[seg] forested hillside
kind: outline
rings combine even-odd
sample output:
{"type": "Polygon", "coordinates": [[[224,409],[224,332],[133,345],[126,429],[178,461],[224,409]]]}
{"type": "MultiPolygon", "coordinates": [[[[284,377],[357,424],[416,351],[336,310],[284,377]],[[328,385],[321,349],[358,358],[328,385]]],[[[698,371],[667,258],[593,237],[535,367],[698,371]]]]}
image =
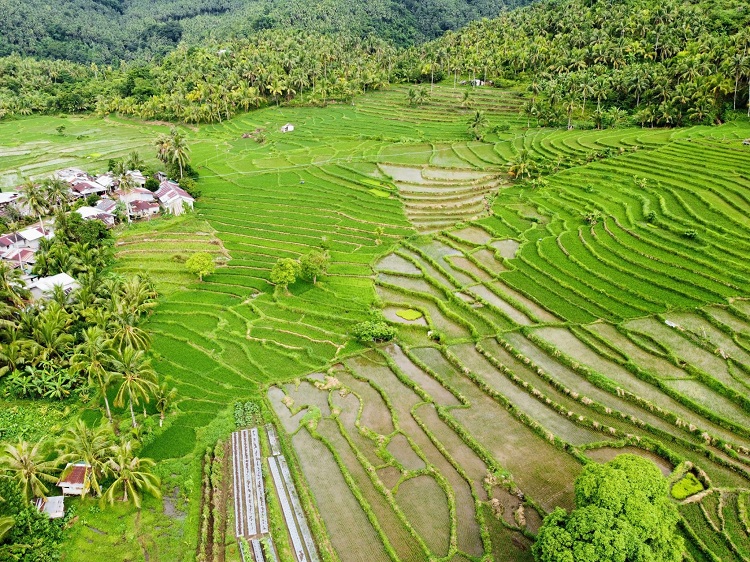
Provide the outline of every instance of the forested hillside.
{"type": "MultiPolygon", "coordinates": [[[[616,3],[563,0],[542,2],[508,12],[497,19],[475,22],[459,32],[449,32],[433,42],[402,49],[385,39],[352,35],[278,29],[257,31],[247,38],[208,39],[193,47],[183,42],[175,49],[170,42],[180,40],[181,26],[159,22],[158,44],[142,44],[143,49],[162,48],[169,53],[155,61],[134,61],[117,66],[38,60],[16,56],[0,58],[0,117],[25,114],[94,111],[186,122],[216,122],[255,107],[294,99],[309,91],[304,101],[325,104],[333,99],[347,100],[357,93],[399,82],[458,81],[460,76],[506,84],[510,80],[527,88],[524,110],[529,125],[607,128],[628,119],[643,126],[673,126],[694,123],[717,123],[727,119],[727,111],[748,109],[750,88],[750,10],[739,0],[666,1],[632,0],[616,3]]],[[[180,3],[159,4],[163,20],[180,11],[180,3]]],[[[325,7],[319,3],[293,19],[299,23],[325,7]]],[[[146,3],[128,3],[128,14],[146,10],[146,3]]],[[[102,33],[127,32],[104,25],[91,25],[102,33]]],[[[118,7],[97,5],[101,18],[118,7]]],[[[76,38],[92,42],[82,29],[76,38]]],[[[350,10],[352,21],[364,21],[350,10]]],[[[238,6],[228,3],[227,14],[238,6]]],[[[353,2],[352,11],[363,7],[353,2]]]]}
{"type": "Polygon", "coordinates": [[[194,44],[209,37],[219,38],[240,37],[268,28],[290,28],[327,33],[345,32],[356,36],[377,35],[401,46],[435,38],[448,29],[456,29],[477,18],[495,16],[505,7],[523,4],[528,0],[370,0],[366,1],[324,0],[313,2],[297,0],[63,0],[53,3],[42,0],[0,0],[0,57],[14,53],[44,58],[66,59],[84,63],[115,63],[119,60],[149,59],[166,53],[182,40],[194,44]]]}
{"type": "Polygon", "coordinates": [[[577,115],[583,116],[586,103],[595,104],[594,121],[597,126],[605,126],[619,119],[623,110],[632,110],[636,122],[643,125],[674,125],[723,120],[726,108],[747,108],[750,77],[750,7],[743,0],[629,0],[620,2],[577,0],[559,0],[539,3],[507,13],[496,19],[474,23],[457,33],[448,33],[430,46],[429,54],[413,53],[412,65],[424,64],[425,58],[444,71],[490,80],[525,77],[530,99],[524,108],[530,120],[542,125],[570,124],[577,115]]]}

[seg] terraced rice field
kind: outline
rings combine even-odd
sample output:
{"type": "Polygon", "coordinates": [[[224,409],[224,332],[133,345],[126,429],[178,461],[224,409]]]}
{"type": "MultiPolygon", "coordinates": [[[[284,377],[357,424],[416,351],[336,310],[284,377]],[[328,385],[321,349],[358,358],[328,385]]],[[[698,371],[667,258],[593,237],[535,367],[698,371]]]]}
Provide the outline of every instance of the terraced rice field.
{"type": "Polygon", "coordinates": [[[120,268],[150,268],[166,294],[151,322],[156,367],[174,382],[183,398],[171,430],[198,431],[235,400],[265,396],[293,477],[307,486],[299,492],[304,510],[327,531],[316,537],[323,560],[530,560],[530,543],[544,515],[556,506],[573,507],[572,482],[585,462],[604,462],[621,451],[645,455],[668,474],[687,460],[703,473],[710,492],[698,502],[680,505],[690,561],[748,559],[746,504],[750,487],[750,264],[750,152],[740,141],[750,135],[747,122],[679,130],[627,128],[598,131],[525,130],[517,94],[486,88],[473,91],[473,108],[461,108],[462,89],[437,84],[428,103],[416,109],[406,106],[406,88],[397,87],[324,108],[269,108],[188,133],[203,195],[196,208],[201,235],[168,221],[152,254],[163,258],[208,247],[225,262],[201,284],[180,276],[176,261],[148,258],[150,238],[139,231],[122,238],[120,268]],[[320,246],[331,251],[331,271],[316,285],[298,281],[286,294],[269,283],[270,268],[281,257],[296,258],[320,246]],[[352,326],[367,318],[374,307],[399,329],[396,343],[371,350],[351,340],[352,326]],[[510,181],[506,166],[523,150],[547,166],[546,185],[536,188],[510,181]],[[469,141],[465,123],[474,107],[483,110],[497,130],[481,142],[469,141]],[[264,146],[241,135],[260,127],[269,131],[264,146]],[[294,133],[280,134],[280,125],[294,123],[294,133]]]}

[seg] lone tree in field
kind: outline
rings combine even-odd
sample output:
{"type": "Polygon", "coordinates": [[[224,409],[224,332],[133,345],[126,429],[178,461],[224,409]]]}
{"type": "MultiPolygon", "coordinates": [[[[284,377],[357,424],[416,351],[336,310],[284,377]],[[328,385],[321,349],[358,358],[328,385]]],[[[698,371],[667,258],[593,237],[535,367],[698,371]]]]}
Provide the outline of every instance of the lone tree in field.
{"type": "Polygon", "coordinates": [[[327,271],[330,264],[330,257],[328,252],[313,249],[310,253],[300,258],[300,269],[301,277],[307,280],[311,280],[315,285],[317,282],[317,277],[324,275],[327,271]]]}
{"type": "Polygon", "coordinates": [[[633,455],[621,455],[603,465],[592,463],[585,467],[575,482],[576,508],[569,515],[563,508],[558,508],[546,517],[532,550],[537,562],[638,562],[645,561],[678,562],[682,561],[683,541],[676,528],[679,517],[676,507],[669,500],[667,482],[657,467],[649,460],[633,455]]]}
{"type": "Polygon", "coordinates": [[[274,265],[270,274],[270,279],[273,284],[283,287],[288,294],[288,285],[295,283],[301,272],[301,267],[299,261],[289,258],[281,258],[274,265]]]}
{"type": "Polygon", "coordinates": [[[212,274],[215,271],[216,267],[213,257],[208,253],[204,252],[200,252],[192,255],[185,263],[186,267],[190,273],[198,275],[200,281],[202,281],[204,276],[212,274]]]}

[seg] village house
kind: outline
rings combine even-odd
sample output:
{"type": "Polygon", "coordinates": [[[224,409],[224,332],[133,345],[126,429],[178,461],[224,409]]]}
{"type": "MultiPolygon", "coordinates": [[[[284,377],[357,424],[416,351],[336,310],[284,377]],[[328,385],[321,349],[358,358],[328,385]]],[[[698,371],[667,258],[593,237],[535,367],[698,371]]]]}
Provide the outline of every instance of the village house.
{"type": "Polygon", "coordinates": [[[39,278],[28,283],[28,287],[35,300],[48,298],[53,294],[55,286],[61,286],[66,295],[72,291],[81,287],[76,280],[66,273],[61,273],[48,277],[39,278]]]}
{"type": "Polygon", "coordinates": [[[126,172],[126,175],[130,177],[131,181],[136,185],[142,188],[144,187],[146,182],[146,178],[140,170],[130,170],[126,172]]]}
{"type": "Polygon", "coordinates": [[[95,178],[96,183],[104,187],[108,191],[112,190],[116,183],[116,179],[111,172],[109,172],[100,175],[95,178]]]}
{"type": "Polygon", "coordinates": [[[20,236],[20,234],[16,232],[13,232],[0,236],[0,251],[3,251],[24,246],[25,242],[24,238],[20,236]]]}
{"type": "Polygon", "coordinates": [[[172,181],[167,180],[161,182],[159,189],[155,193],[157,198],[166,211],[176,216],[182,214],[186,206],[193,209],[195,199],[191,196],[176,183],[172,181]]]}
{"type": "Polygon", "coordinates": [[[53,497],[41,498],[37,498],[34,502],[35,507],[42,513],[44,513],[48,515],[50,519],[58,519],[64,517],[65,512],[64,509],[64,496],[51,496],[53,497]]]}
{"type": "Polygon", "coordinates": [[[113,214],[117,206],[117,202],[111,199],[107,198],[102,198],[96,203],[95,208],[103,212],[113,214]]]}
{"type": "Polygon", "coordinates": [[[138,200],[129,204],[129,213],[132,218],[150,218],[159,214],[160,210],[160,207],[158,203],[154,201],[148,201],[138,200]]]}
{"type": "Polygon", "coordinates": [[[68,183],[70,183],[77,179],[81,179],[85,180],[89,178],[88,174],[82,170],[75,168],[66,168],[68,169],[59,170],[54,173],[55,177],[68,183]]]}
{"type": "Polygon", "coordinates": [[[35,227],[31,227],[18,232],[18,234],[24,241],[24,247],[31,248],[34,252],[39,248],[40,240],[43,238],[52,238],[52,230],[46,227],[43,231],[39,225],[35,227]]]}
{"type": "Polygon", "coordinates": [[[105,186],[100,184],[94,180],[79,180],[74,181],[71,185],[70,193],[75,197],[86,197],[93,194],[100,195],[106,193],[107,189],[105,186]]]}
{"type": "Polygon", "coordinates": [[[35,254],[34,250],[27,248],[13,248],[0,252],[0,258],[8,263],[12,268],[21,270],[28,273],[33,265],[36,263],[35,254]]]}
{"type": "Polygon", "coordinates": [[[125,203],[132,203],[137,201],[152,202],[155,200],[153,193],[147,189],[138,187],[134,189],[126,191],[119,189],[115,190],[113,194],[114,198],[125,203]]]}
{"type": "Polygon", "coordinates": [[[20,193],[16,191],[8,191],[6,192],[0,192],[0,210],[5,208],[12,203],[13,203],[20,197],[20,193]]]}
{"type": "Polygon", "coordinates": [[[109,227],[113,227],[115,224],[115,215],[109,212],[104,211],[96,207],[83,206],[75,210],[85,220],[99,220],[109,227]]]}
{"type": "Polygon", "coordinates": [[[90,466],[82,461],[77,463],[69,463],[63,471],[57,485],[61,487],[64,495],[82,495],[90,487],[89,476],[90,466]]]}

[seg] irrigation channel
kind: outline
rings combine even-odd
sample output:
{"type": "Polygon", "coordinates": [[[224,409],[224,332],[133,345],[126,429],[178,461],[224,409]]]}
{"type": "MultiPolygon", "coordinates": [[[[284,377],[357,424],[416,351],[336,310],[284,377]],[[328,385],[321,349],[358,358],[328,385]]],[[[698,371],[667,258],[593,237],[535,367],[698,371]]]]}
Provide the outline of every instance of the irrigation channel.
{"type": "MultiPolygon", "coordinates": [[[[233,485],[235,517],[235,534],[237,538],[243,562],[277,562],[276,552],[269,529],[263,473],[260,440],[258,428],[238,430],[232,434],[233,485]]],[[[266,429],[272,455],[266,459],[275,490],[278,496],[292,549],[298,562],[319,562],[319,558],[286,461],[279,448],[276,434],[273,425],[267,424],[266,429]]]]}

